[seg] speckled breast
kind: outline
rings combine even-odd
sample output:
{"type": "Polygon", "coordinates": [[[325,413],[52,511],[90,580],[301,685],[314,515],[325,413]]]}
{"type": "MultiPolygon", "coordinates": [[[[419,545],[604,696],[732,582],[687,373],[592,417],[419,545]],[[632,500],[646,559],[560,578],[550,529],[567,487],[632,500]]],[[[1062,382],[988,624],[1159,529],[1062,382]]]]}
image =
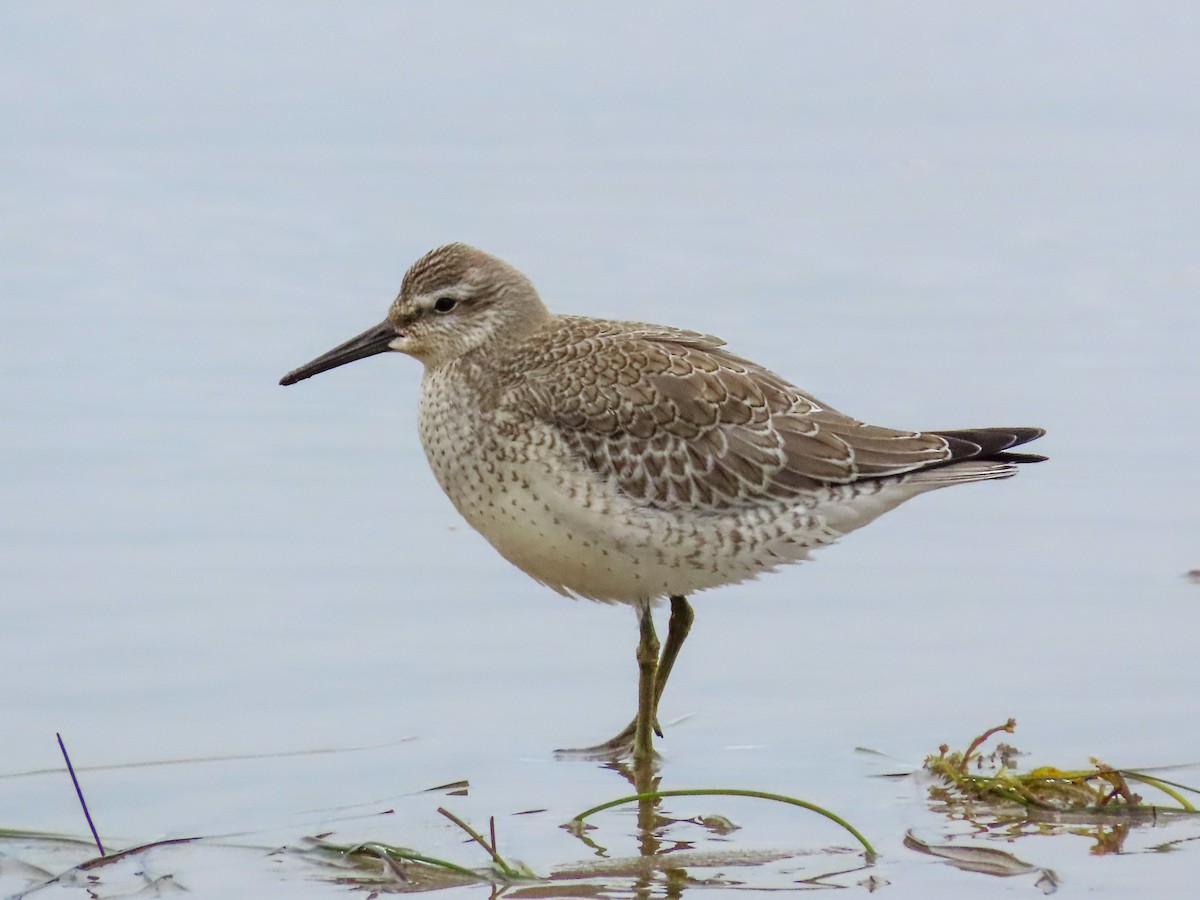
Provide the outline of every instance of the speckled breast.
{"type": "Polygon", "coordinates": [[[683,516],[637,504],[611,483],[586,469],[551,425],[515,415],[512,411],[491,409],[448,368],[428,371],[423,383],[418,422],[422,443],[436,478],[461,515],[509,561],[535,579],[560,592],[604,601],[639,602],[740,581],[807,554],[811,541],[796,541],[812,522],[785,522],[764,510],[745,517],[683,516]],[[771,542],[790,531],[786,549],[771,542]]]}

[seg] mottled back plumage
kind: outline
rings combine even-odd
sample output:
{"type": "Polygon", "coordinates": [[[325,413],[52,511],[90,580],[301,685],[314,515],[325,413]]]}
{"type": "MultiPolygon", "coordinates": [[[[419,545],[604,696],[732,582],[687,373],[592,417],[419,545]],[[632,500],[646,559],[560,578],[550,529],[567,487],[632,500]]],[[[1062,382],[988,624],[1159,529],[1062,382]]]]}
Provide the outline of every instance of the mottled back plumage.
{"type": "Polygon", "coordinates": [[[541,342],[528,342],[507,362],[525,374],[500,402],[523,409],[562,430],[572,451],[600,476],[613,480],[631,498],[662,510],[724,512],[754,506],[765,499],[788,501],[831,484],[846,485],[862,479],[900,474],[951,460],[949,441],[940,436],[868,426],[831,408],[762,367],[729,353],[716,337],[660,326],[560,316],[541,342]],[[573,355],[581,362],[564,367],[563,361],[573,355]]]}

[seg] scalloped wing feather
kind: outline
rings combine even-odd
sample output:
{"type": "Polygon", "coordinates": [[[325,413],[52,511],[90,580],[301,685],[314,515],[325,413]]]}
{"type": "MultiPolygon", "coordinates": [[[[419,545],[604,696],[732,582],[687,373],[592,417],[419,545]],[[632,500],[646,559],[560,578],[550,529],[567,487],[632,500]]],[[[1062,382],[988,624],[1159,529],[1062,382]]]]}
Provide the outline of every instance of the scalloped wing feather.
{"type": "Polygon", "coordinates": [[[949,441],[935,434],[908,432],[867,425],[835,411],[764,368],[725,351],[721,339],[691,331],[652,325],[561,316],[545,341],[525,343],[516,355],[521,374],[500,402],[531,411],[560,430],[570,448],[587,468],[617,484],[633,500],[659,509],[729,512],[771,500],[787,502],[827,485],[899,474],[950,461],[949,441]],[[563,366],[563,354],[587,355],[588,365],[563,366]]]}

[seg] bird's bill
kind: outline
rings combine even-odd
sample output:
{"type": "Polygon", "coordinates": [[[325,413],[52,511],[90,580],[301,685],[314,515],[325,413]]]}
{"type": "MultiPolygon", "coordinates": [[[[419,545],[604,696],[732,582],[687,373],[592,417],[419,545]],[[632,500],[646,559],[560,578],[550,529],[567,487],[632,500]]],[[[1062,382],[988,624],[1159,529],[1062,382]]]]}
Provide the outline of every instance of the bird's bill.
{"type": "Polygon", "coordinates": [[[334,348],[304,365],[290,372],[281,379],[280,385],[290,385],[325,371],[365,358],[391,350],[390,343],[399,336],[393,325],[385,321],[334,348]]]}

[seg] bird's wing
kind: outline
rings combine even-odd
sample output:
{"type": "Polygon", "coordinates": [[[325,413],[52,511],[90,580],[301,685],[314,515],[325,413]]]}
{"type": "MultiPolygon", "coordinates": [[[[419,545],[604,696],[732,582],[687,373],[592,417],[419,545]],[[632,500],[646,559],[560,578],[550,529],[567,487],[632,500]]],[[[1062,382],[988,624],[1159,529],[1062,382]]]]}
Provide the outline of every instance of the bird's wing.
{"type": "Polygon", "coordinates": [[[651,325],[562,317],[555,328],[526,343],[517,354],[521,375],[507,386],[499,403],[531,412],[556,429],[584,466],[615,483],[635,501],[662,509],[722,512],[759,503],[765,498],[786,500],[827,485],[901,473],[950,461],[953,454],[946,437],[868,426],[826,406],[769,371],[722,349],[723,341],[707,335],[651,325]]]}

